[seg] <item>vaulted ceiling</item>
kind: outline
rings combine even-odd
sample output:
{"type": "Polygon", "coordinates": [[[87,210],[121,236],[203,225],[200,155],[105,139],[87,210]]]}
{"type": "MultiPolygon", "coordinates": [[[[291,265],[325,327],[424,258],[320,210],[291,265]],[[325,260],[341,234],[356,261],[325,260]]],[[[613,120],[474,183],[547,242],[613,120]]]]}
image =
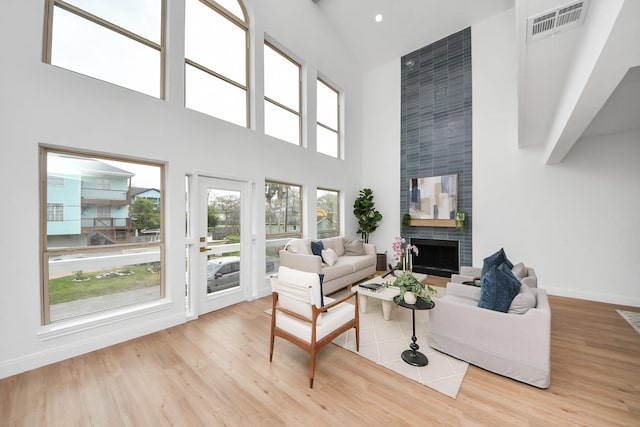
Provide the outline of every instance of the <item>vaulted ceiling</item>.
{"type": "Polygon", "coordinates": [[[635,0],[586,0],[586,18],[583,25],[534,42],[526,40],[528,18],[571,3],[576,0],[313,0],[333,25],[336,31],[365,71],[400,57],[460,30],[515,7],[515,23],[518,54],[518,88],[519,146],[545,146],[545,163],[560,163],[580,137],[592,137],[615,133],[640,131],[640,70],[635,66],[640,66],[640,32],[637,22],[640,17],[639,2],[635,0]],[[383,15],[380,23],[375,20],[376,14],[383,15]]]}

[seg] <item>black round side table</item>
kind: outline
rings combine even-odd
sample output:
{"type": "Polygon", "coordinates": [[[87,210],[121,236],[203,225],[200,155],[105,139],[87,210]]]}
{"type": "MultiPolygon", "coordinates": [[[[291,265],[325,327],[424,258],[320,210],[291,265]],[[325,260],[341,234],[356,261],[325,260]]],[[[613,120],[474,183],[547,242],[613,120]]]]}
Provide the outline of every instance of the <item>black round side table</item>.
{"type": "Polygon", "coordinates": [[[415,310],[427,310],[432,309],[435,305],[434,301],[428,302],[419,296],[415,304],[410,304],[406,303],[398,296],[395,301],[398,305],[412,310],[412,321],[413,331],[411,339],[412,343],[409,345],[410,349],[402,352],[401,357],[407,363],[411,365],[420,367],[428,365],[428,358],[422,353],[418,351],[419,345],[416,343],[417,339],[415,333],[415,310]]]}

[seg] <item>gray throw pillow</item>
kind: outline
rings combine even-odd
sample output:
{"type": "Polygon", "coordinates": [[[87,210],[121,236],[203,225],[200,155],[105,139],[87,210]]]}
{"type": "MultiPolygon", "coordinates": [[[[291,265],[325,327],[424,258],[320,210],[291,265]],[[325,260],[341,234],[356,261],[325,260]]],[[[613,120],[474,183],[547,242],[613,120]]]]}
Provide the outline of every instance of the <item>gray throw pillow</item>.
{"type": "Polygon", "coordinates": [[[522,314],[526,313],[530,309],[535,308],[537,304],[537,300],[536,295],[526,284],[522,284],[520,288],[520,292],[516,296],[511,303],[509,308],[508,313],[517,314],[522,314]]]}
{"type": "Polygon", "coordinates": [[[361,240],[345,240],[344,245],[344,256],[357,256],[366,254],[363,241],[361,240]]]}
{"type": "Polygon", "coordinates": [[[528,271],[525,265],[521,262],[513,266],[512,271],[512,272],[517,279],[520,280],[528,276],[528,271]]]}

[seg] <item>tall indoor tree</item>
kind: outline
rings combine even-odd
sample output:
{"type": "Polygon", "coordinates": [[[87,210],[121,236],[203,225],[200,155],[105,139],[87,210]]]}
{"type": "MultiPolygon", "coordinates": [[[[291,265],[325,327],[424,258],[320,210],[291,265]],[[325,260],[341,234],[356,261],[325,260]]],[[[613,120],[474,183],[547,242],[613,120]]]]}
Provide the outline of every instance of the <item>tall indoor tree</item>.
{"type": "Polygon", "coordinates": [[[360,190],[358,198],[354,202],[354,214],[358,222],[359,227],[357,231],[361,236],[364,242],[368,244],[369,235],[378,228],[378,223],[382,220],[382,216],[375,208],[374,198],[372,189],[365,188],[360,190]]]}

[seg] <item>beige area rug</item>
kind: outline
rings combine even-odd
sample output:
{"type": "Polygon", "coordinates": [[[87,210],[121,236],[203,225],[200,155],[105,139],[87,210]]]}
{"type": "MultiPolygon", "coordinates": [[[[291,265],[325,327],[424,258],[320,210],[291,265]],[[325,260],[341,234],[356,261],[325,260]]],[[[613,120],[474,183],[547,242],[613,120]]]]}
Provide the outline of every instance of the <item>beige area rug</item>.
{"type": "Polygon", "coordinates": [[[428,332],[429,328],[428,311],[416,311],[416,342],[420,347],[419,351],[425,355],[429,361],[428,365],[423,367],[416,367],[408,364],[401,359],[401,353],[410,347],[412,332],[412,310],[397,306],[393,307],[390,320],[386,321],[382,316],[382,308],[380,300],[370,298],[368,304],[368,313],[360,313],[360,351],[356,353],[355,331],[351,329],[337,338],[333,342],[340,346],[417,382],[455,399],[457,395],[468,368],[468,363],[439,352],[428,346],[428,332]]]}
{"type": "MultiPolygon", "coordinates": [[[[389,321],[384,320],[382,316],[382,305],[380,300],[373,298],[369,298],[368,313],[360,313],[360,351],[356,353],[355,331],[351,329],[335,339],[333,343],[372,361],[410,379],[435,390],[453,399],[456,398],[469,364],[430,348],[427,341],[429,324],[428,319],[428,310],[422,311],[416,311],[416,337],[420,350],[429,360],[428,365],[423,367],[415,367],[408,364],[401,359],[401,353],[410,347],[412,332],[412,310],[397,306],[393,307],[389,321]]],[[[345,294],[339,292],[330,296],[337,299],[345,294]]],[[[445,289],[437,288],[440,294],[444,293],[445,289]]],[[[271,309],[267,309],[266,313],[271,315],[271,309]]]]}
{"type": "Polygon", "coordinates": [[[615,310],[636,330],[636,332],[640,333],[640,312],[635,312],[619,310],[615,310]]]}

